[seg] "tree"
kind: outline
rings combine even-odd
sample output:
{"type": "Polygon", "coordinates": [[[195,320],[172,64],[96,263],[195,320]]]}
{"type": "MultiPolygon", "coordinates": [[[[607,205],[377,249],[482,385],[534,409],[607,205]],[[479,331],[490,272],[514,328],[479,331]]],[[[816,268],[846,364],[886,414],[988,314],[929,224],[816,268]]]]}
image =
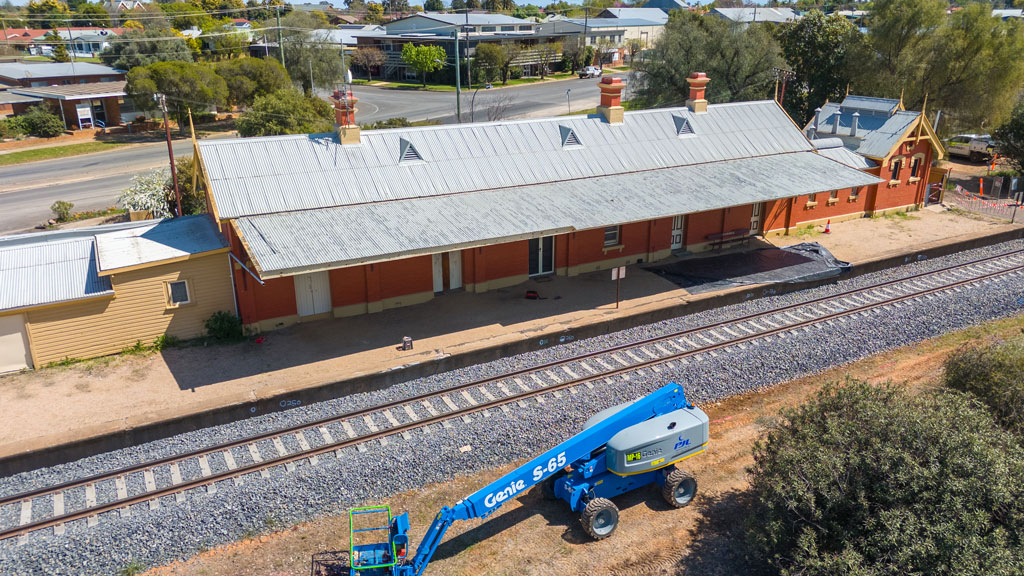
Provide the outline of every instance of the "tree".
{"type": "Polygon", "coordinates": [[[489,12],[508,12],[514,10],[516,7],[514,0],[482,0],[482,7],[489,12]]]}
{"type": "Polygon", "coordinates": [[[351,60],[353,64],[363,69],[367,72],[369,79],[372,80],[372,73],[373,69],[385,64],[386,57],[383,51],[374,47],[366,46],[357,49],[352,55],[351,60]]]}
{"type": "Polygon", "coordinates": [[[379,2],[367,2],[366,9],[366,13],[365,22],[372,24],[379,24],[384,22],[383,14],[384,10],[382,5],[379,2]]]}
{"type": "Polygon", "coordinates": [[[385,12],[390,14],[403,13],[408,12],[410,9],[408,0],[382,0],[382,4],[385,12]]]}
{"type": "Polygon", "coordinates": [[[78,6],[71,8],[77,13],[71,21],[71,26],[84,26],[107,27],[111,25],[109,13],[99,3],[95,4],[86,1],[78,6]]]}
{"type": "Polygon", "coordinates": [[[784,575],[822,576],[836,574],[875,576],[900,574],[959,575],[1017,574],[1024,559],[1024,450],[1007,431],[1000,429],[985,409],[962,394],[940,392],[911,397],[892,386],[851,382],[844,385],[829,385],[804,406],[784,411],[755,445],[750,480],[755,503],[748,525],[754,546],[784,575]]]}
{"type": "Polygon", "coordinates": [[[152,111],[156,106],[153,95],[160,92],[166,96],[168,108],[178,123],[180,131],[184,132],[189,108],[196,110],[206,107],[216,107],[224,105],[227,99],[228,91],[225,80],[216,74],[210,65],[174,61],[170,62],[159,62],[144,66],[133,68],[128,72],[126,91],[138,108],[152,111]]]}
{"type": "Polygon", "coordinates": [[[499,73],[503,84],[507,84],[511,67],[514,60],[519,57],[522,50],[522,46],[516,43],[483,43],[477,46],[475,60],[483,68],[495,71],[499,73]]]}
{"type": "Polygon", "coordinates": [[[42,28],[57,28],[66,25],[70,14],[70,10],[66,4],[60,0],[30,0],[25,10],[32,21],[32,25],[42,28]]]}
{"type": "Polygon", "coordinates": [[[523,6],[515,6],[513,9],[513,17],[527,20],[534,19],[538,19],[542,17],[542,14],[540,8],[532,4],[528,4],[523,6]]]}
{"type": "Polygon", "coordinates": [[[55,30],[52,30],[44,36],[44,40],[51,45],[51,53],[50,58],[55,62],[68,62],[71,60],[65,41],[55,30]]]}
{"type": "Polygon", "coordinates": [[[451,10],[456,12],[466,10],[466,4],[465,0],[451,0],[450,7],[451,10]]]}
{"type": "Polygon", "coordinates": [[[169,30],[133,30],[122,35],[123,41],[113,43],[98,55],[104,64],[122,70],[130,70],[136,67],[144,66],[163,61],[170,61],[193,62],[193,54],[184,38],[178,37],[170,38],[174,34],[169,30]]]}
{"type": "Polygon", "coordinates": [[[465,5],[466,9],[473,10],[477,10],[481,9],[481,4],[480,0],[465,0],[465,5]]]}
{"type": "Polygon", "coordinates": [[[1000,143],[1000,152],[1013,166],[1018,172],[1024,171],[1024,101],[1018,103],[1009,119],[996,129],[994,136],[1000,143]]]}
{"type": "Polygon", "coordinates": [[[875,0],[872,5],[868,38],[871,45],[880,58],[880,64],[887,77],[879,78],[879,82],[887,82],[905,75],[907,67],[915,65],[915,49],[926,36],[927,32],[939,26],[945,18],[945,11],[948,6],[946,0],[875,0]]]}
{"type": "Polygon", "coordinates": [[[203,32],[211,32],[218,35],[213,36],[212,47],[210,51],[213,59],[227,59],[239,56],[246,53],[249,45],[249,41],[246,35],[240,32],[230,33],[223,33],[232,26],[229,24],[221,24],[203,32]]]}
{"type": "Polygon", "coordinates": [[[982,345],[969,346],[956,351],[947,359],[944,369],[944,382],[947,387],[974,395],[987,405],[1000,425],[1024,441],[1024,335],[1018,335],[1005,341],[982,345]]]}
{"type": "Polygon", "coordinates": [[[185,30],[193,27],[200,30],[208,29],[214,24],[214,18],[208,14],[199,12],[196,6],[190,3],[182,2],[174,2],[170,3],[163,3],[158,5],[163,13],[169,20],[170,25],[177,30],[185,30]]]}
{"type": "Polygon", "coordinates": [[[444,10],[444,4],[442,0],[426,0],[423,5],[424,10],[434,12],[439,12],[444,10]]]}
{"type": "Polygon", "coordinates": [[[216,63],[215,70],[217,75],[224,79],[227,87],[227,103],[236,106],[251,106],[256,98],[287,88],[291,85],[291,81],[283,66],[276,60],[272,59],[250,58],[240,58],[216,63]]]}
{"type": "Polygon", "coordinates": [[[795,74],[795,81],[790,81],[783,104],[789,114],[800,124],[810,117],[810,111],[824,103],[828,99],[835,100],[843,96],[845,88],[853,81],[850,57],[860,53],[856,46],[863,41],[862,34],[844,17],[837,14],[826,16],[817,10],[812,10],[798,21],[784,24],[779,28],[778,39],[784,56],[795,74]]]}
{"type": "Polygon", "coordinates": [[[319,98],[307,96],[292,87],[256,98],[252,107],[239,117],[237,125],[240,135],[245,137],[287,134],[317,133],[330,131],[333,126],[333,109],[329,103],[319,98]]]}
{"type": "Polygon", "coordinates": [[[132,177],[131,185],[120,195],[117,201],[118,205],[130,211],[150,211],[153,218],[167,218],[173,215],[168,199],[167,183],[169,176],[169,170],[161,168],[137,175],[132,177]]]}
{"type": "MultiPolygon", "coordinates": [[[[176,158],[175,164],[178,181],[178,188],[181,200],[182,215],[202,214],[206,212],[206,196],[197,186],[193,188],[194,171],[197,169],[193,154],[176,158]]],[[[174,194],[173,181],[168,175],[164,187],[166,191],[166,203],[176,206],[177,200],[174,194]]],[[[197,179],[197,184],[201,181],[197,179]]]]}
{"type": "Polygon", "coordinates": [[[427,73],[441,69],[446,61],[447,55],[442,47],[434,45],[425,45],[417,46],[410,42],[403,46],[401,54],[402,60],[411,68],[420,74],[423,86],[426,86],[426,77],[427,73]]]}
{"type": "Polygon", "coordinates": [[[655,44],[652,58],[635,66],[631,78],[639,100],[648,106],[661,105],[680,105],[688,98],[689,87],[685,79],[693,72],[705,72],[711,80],[707,87],[706,98],[713,102],[724,102],[759,99],[769,96],[774,85],[772,67],[783,65],[778,45],[767,26],[745,26],[717,18],[705,18],[691,11],[671,11],[664,31],[655,44]]]}
{"type": "Polygon", "coordinates": [[[311,12],[293,11],[282,19],[285,60],[286,67],[294,81],[300,82],[304,92],[311,94],[314,86],[325,89],[331,89],[344,78],[346,69],[341,57],[341,51],[339,45],[331,40],[327,32],[321,30],[331,27],[311,12]]]}
{"type": "Polygon", "coordinates": [[[598,55],[598,60],[599,66],[603,69],[604,63],[612,63],[612,54],[617,51],[618,45],[612,37],[607,37],[603,36],[597,41],[596,51],[598,55]]]}
{"type": "Polygon", "coordinates": [[[542,80],[549,71],[549,66],[561,55],[562,49],[562,42],[543,42],[537,46],[537,58],[540,64],[540,76],[542,80]]]}
{"type": "Polygon", "coordinates": [[[631,64],[635,61],[637,57],[646,47],[646,43],[642,40],[638,38],[630,39],[626,42],[625,47],[631,64]]]}

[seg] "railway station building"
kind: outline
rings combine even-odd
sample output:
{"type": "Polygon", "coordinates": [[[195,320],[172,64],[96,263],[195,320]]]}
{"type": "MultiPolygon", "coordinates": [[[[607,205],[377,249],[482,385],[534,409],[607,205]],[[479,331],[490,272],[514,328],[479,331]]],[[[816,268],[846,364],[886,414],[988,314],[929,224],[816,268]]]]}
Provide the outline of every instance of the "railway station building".
{"type": "Polygon", "coordinates": [[[709,78],[693,73],[689,99],[684,107],[624,112],[619,101],[624,82],[607,76],[598,83],[602,103],[594,115],[370,131],[360,131],[355,120],[356,100],[348,93],[335,93],[336,133],[203,141],[197,144],[209,210],[230,245],[235,293],[243,323],[253,331],[271,330],[306,320],[343,317],[425,302],[447,291],[481,292],[512,286],[541,275],[573,275],[630,264],[655,262],[678,252],[698,252],[769,230],[768,211],[775,203],[876,185],[879,177],[824,154],[773,100],[709,105],[703,95],[709,78]]]}

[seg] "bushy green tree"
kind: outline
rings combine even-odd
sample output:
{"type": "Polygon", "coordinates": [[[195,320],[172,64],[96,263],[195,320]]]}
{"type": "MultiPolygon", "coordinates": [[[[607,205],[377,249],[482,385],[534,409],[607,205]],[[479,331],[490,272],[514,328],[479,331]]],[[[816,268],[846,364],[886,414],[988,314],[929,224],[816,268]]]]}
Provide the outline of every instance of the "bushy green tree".
{"type": "Polygon", "coordinates": [[[984,408],[959,393],[939,393],[910,397],[894,387],[851,382],[828,386],[802,407],[783,411],[780,420],[769,425],[765,436],[755,444],[751,480],[755,503],[749,525],[753,545],[785,576],[927,574],[931,576],[1019,574],[1024,560],[1024,452],[1009,433],[999,428],[984,408]]]}
{"type": "Polygon", "coordinates": [[[238,131],[243,137],[328,132],[333,128],[333,108],[329,103],[319,98],[307,96],[297,90],[289,88],[275,92],[266,96],[257,97],[252,107],[240,116],[237,122],[238,131]]]}
{"type": "Polygon", "coordinates": [[[423,86],[426,86],[426,77],[428,73],[441,69],[446,61],[447,55],[442,47],[434,45],[423,45],[417,46],[410,42],[405,44],[402,49],[401,56],[403,61],[411,68],[420,74],[423,86]]]}
{"type": "Polygon", "coordinates": [[[423,5],[424,11],[431,11],[436,12],[443,11],[445,7],[442,0],[426,0],[423,5]]]}
{"type": "Polygon", "coordinates": [[[466,9],[466,4],[465,0],[451,0],[450,7],[451,11],[461,11],[466,9]]]}
{"type": "Polygon", "coordinates": [[[128,72],[126,91],[138,107],[145,110],[154,110],[156,106],[153,96],[158,93],[166,95],[168,110],[178,122],[181,132],[185,129],[189,109],[197,110],[206,107],[216,107],[224,105],[227,101],[228,91],[226,81],[216,74],[210,65],[175,61],[173,62],[161,62],[134,68],[128,72]]]}
{"type": "Polygon", "coordinates": [[[313,13],[300,11],[294,11],[282,18],[282,26],[287,29],[281,34],[284,44],[285,64],[293,81],[301,83],[303,90],[308,94],[312,93],[313,86],[330,90],[344,78],[346,69],[342,60],[340,46],[329,39],[326,33],[318,31],[330,28],[329,24],[313,13]],[[312,82],[309,76],[312,69],[312,82]]]}
{"type": "Polygon", "coordinates": [[[31,18],[31,25],[40,28],[54,28],[66,26],[70,15],[70,11],[66,3],[60,0],[30,0],[25,9],[25,13],[31,18]]]}
{"type": "Polygon", "coordinates": [[[946,362],[944,374],[946,387],[975,395],[990,408],[999,423],[1024,440],[1024,336],[1017,336],[1006,341],[984,345],[966,347],[952,354],[946,362]]]}
{"type": "Polygon", "coordinates": [[[107,65],[122,70],[130,70],[137,67],[145,66],[158,62],[178,61],[183,62],[194,62],[193,53],[185,39],[180,37],[175,37],[171,30],[134,30],[123,34],[124,41],[113,43],[99,55],[102,62],[107,65]]]}
{"type": "Polygon", "coordinates": [[[860,44],[864,42],[863,36],[851,22],[839,14],[827,16],[817,10],[812,10],[797,21],[780,25],[778,37],[783,55],[795,74],[795,79],[788,83],[783,104],[789,114],[800,124],[809,119],[811,111],[820,106],[828,99],[835,101],[843,96],[846,88],[853,80],[853,71],[851,59],[861,54],[860,44]]]}
{"type": "Polygon", "coordinates": [[[159,8],[168,19],[171,26],[177,30],[185,30],[193,27],[200,30],[209,28],[213,24],[214,19],[211,15],[201,11],[193,4],[186,2],[170,2],[158,4],[159,8]]]}
{"type": "Polygon", "coordinates": [[[240,58],[216,63],[215,69],[216,73],[225,80],[228,91],[228,104],[239,106],[247,106],[252,104],[256,97],[263,96],[290,86],[291,82],[286,71],[277,60],[256,58],[240,58]]]}
{"type": "Polygon", "coordinates": [[[503,83],[507,85],[513,61],[522,53],[522,46],[517,43],[485,43],[477,46],[474,62],[484,69],[496,72],[503,83]]]}
{"type": "Polygon", "coordinates": [[[1019,172],[1024,172],[1024,101],[1019,101],[1010,118],[998,127],[994,133],[995,138],[1000,142],[999,151],[1002,156],[1011,162],[1014,168],[1019,172]]]}
{"type": "Polygon", "coordinates": [[[41,104],[30,108],[19,117],[23,126],[30,135],[47,138],[51,138],[59,136],[65,132],[65,127],[64,123],[59,116],[52,111],[48,106],[41,104]]]}
{"type": "Polygon", "coordinates": [[[119,197],[117,203],[123,208],[130,211],[150,211],[153,218],[165,218],[173,215],[168,199],[167,183],[169,176],[169,170],[161,168],[133,176],[131,184],[119,197]]]}
{"type": "Polygon", "coordinates": [[[741,25],[718,18],[704,17],[694,12],[675,10],[670,13],[664,32],[654,45],[652,58],[635,66],[636,72],[631,76],[639,100],[648,105],[680,105],[688,98],[689,88],[686,79],[692,72],[705,72],[711,80],[707,88],[706,97],[709,102],[725,102],[762,99],[771,95],[774,85],[773,67],[784,64],[778,44],[768,27],[757,25],[741,25]]]}
{"type": "Polygon", "coordinates": [[[86,1],[73,8],[75,15],[71,22],[73,26],[84,26],[107,27],[111,25],[109,13],[103,7],[101,3],[94,4],[86,1]]]}

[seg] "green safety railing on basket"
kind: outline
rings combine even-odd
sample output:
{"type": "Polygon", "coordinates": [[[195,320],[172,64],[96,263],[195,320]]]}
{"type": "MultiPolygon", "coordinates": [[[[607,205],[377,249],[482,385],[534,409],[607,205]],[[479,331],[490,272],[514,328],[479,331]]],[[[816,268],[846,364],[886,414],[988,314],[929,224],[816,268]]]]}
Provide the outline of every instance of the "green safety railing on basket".
{"type": "Polygon", "coordinates": [[[380,530],[390,530],[392,517],[389,505],[380,505],[379,506],[357,507],[349,510],[349,525],[350,529],[349,548],[350,562],[353,569],[358,570],[364,570],[380,568],[391,567],[397,564],[396,552],[390,538],[387,540],[391,545],[391,562],[373,565],[359,566],[356,565],[357,558],[354,550],[355,546],[355,532],[368,532],[380,530]],[[380,527],[376,527],[356,529],[354,525],[354,517],[357,515],[378,513],[386,512],[388,517],[386,526],[380,527]]]}

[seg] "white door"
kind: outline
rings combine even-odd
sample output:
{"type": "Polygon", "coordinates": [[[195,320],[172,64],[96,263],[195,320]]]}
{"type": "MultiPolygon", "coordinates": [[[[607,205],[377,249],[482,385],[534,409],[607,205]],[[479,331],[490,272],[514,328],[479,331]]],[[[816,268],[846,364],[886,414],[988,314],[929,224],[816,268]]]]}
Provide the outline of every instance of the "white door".
{"type": "Polygon", "coordinates": [[[462,276],[461,251],[453,251],[448,253],[449,261],[449,289],[454,290],[462,287],[462,276]]]}
{"type": "Polygon", "coordinates": [[[329,275],[326,271],[294,276],[297,310],[300,317],[324,313],[331,311],[331,301],[329,275]]]}
{"type": "Polygon", "coordinates": [[[750,226],[750,234],[755,235],[760,233],[761,223],[762,203],[757,203],[752,205],[752,212],[750,226]]]}
{"type": "Polygon", "coordinates": [[[25,331],[24,316],[19,313],[14,315],[0,316],[0,373],[16,371],[28,367],[32,363],[28,348],[27,336],[25,331]]]}
{"type": "Polygon", "coordinates": [[[684,215],[678,215],[672,218],[671,249],[676,250],[683,248],[684,226],[684,215]]]}
{"type": "Polygon", "coordinates": [[[433,254],[432,257],[433,283],[433,289],[434,293],[440,293],[444,291],[443,254],[433,254]]]}

